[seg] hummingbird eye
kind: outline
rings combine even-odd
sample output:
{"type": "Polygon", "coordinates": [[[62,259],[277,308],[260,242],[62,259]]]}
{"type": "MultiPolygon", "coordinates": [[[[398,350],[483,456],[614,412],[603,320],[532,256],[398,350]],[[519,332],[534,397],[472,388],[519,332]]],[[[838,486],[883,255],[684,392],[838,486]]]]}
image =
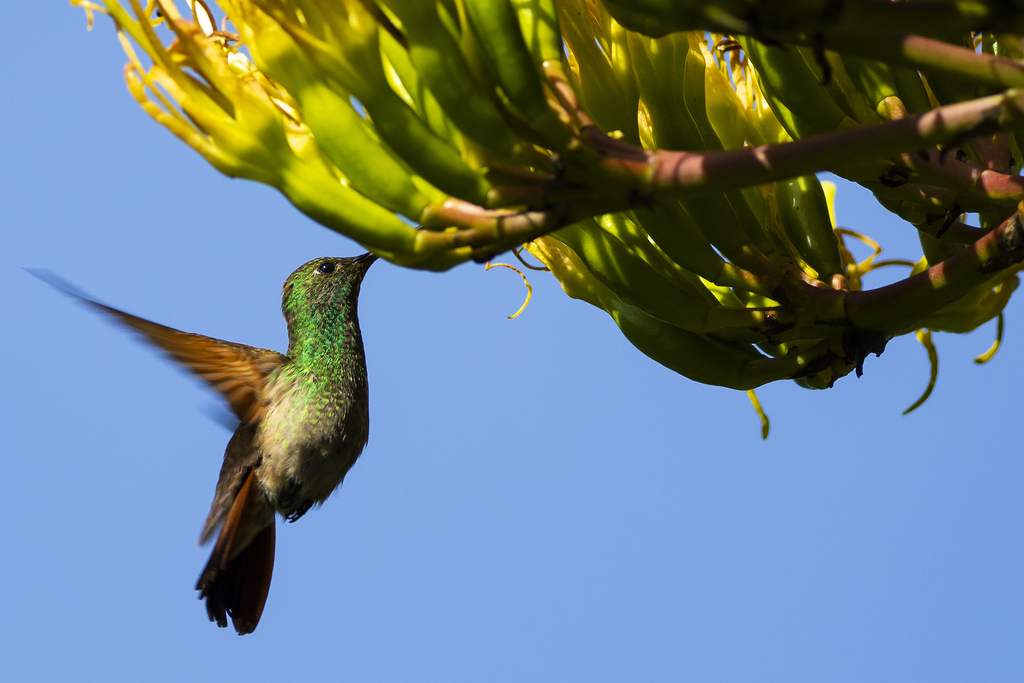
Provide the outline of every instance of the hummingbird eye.
{"type": "Polygon", "coordinates": [[[333,262],[324,262],[318,266],[317,270],[319,273],[329,275],[334,273],[337,269],[337,264],[333,262]]]}

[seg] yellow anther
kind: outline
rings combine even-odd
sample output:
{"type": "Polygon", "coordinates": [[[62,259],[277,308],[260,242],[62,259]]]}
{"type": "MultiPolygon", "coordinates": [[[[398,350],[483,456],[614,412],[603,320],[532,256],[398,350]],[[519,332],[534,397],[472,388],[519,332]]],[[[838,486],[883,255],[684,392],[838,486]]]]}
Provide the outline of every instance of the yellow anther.
{"type": "Polygon", "coordinates": [[[209,36],[217,30],[216,23],[211,10],[203,0],[189,0],[188,4],[191,6],[193,17],[195,21],[205,35],[209,36]]]}

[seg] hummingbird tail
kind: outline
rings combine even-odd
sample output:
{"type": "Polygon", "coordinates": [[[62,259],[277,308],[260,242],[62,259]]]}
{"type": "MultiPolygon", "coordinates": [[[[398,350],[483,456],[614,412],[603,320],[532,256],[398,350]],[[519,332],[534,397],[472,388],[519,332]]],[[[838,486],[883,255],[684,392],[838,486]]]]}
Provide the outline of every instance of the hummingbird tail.
{"type": "Polygon", "coordinates": [[[258,624],[268,595],[273,569],[275,545],[275,527],[274,514],[265,501],[256,481],[255,470],[250,470],[233,503],[222,526],[210,558],[196,585],[200,599],[205,599],[208,617],[222,628],[227,626],[227,616],[231,617],[233,625],[240,636],[253,632],[258,624]]]}

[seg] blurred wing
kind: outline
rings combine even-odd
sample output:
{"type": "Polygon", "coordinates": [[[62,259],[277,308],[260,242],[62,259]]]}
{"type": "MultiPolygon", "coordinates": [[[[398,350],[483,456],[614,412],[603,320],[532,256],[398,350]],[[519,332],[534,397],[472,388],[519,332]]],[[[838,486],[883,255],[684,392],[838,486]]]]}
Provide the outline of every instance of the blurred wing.
{"type": "Polygon", "coordinates": [[[89,302],[115,316],[122,322],[143,335],[222,394],[242,424],[253,424],[259,420],[266,406],[265,388],[267,376],[286,361],[287,357],[274,351],[224,341],[196,334],[187,333],[155,323],[101,304],[89,302]]]}
{"type": "Polygon", "coordinates": [[[50,273],[37,271],[30,271],[53,286],[113,316],[121,322],[141,334],[149,341],[159,347],[218,391],[226,398],[232,410],[243,424],[253,424],[260,418],[266,406],[266,377],[288,360],[286,356],[277,352],[184,332],[146,320],[92,300],[77,291],[72,286],[50,273]]]}

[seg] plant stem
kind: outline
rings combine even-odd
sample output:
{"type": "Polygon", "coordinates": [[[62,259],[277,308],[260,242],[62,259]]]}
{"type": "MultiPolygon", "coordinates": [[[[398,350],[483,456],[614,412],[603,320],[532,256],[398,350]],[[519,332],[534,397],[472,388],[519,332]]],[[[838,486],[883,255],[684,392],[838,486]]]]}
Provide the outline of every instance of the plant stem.
{"type": "Polygon", "coordinates": [[[951,257],[914,276],[877,289],[848,293],[846,301],[846,314],[850,323],[861,329],[879,332],[891,337],[912,329],[921,321],[976,288],[991,280],[993,276],[1024,261],[1024,224],[1021,220],[1023,205],[998,227],[951,257]]]}

